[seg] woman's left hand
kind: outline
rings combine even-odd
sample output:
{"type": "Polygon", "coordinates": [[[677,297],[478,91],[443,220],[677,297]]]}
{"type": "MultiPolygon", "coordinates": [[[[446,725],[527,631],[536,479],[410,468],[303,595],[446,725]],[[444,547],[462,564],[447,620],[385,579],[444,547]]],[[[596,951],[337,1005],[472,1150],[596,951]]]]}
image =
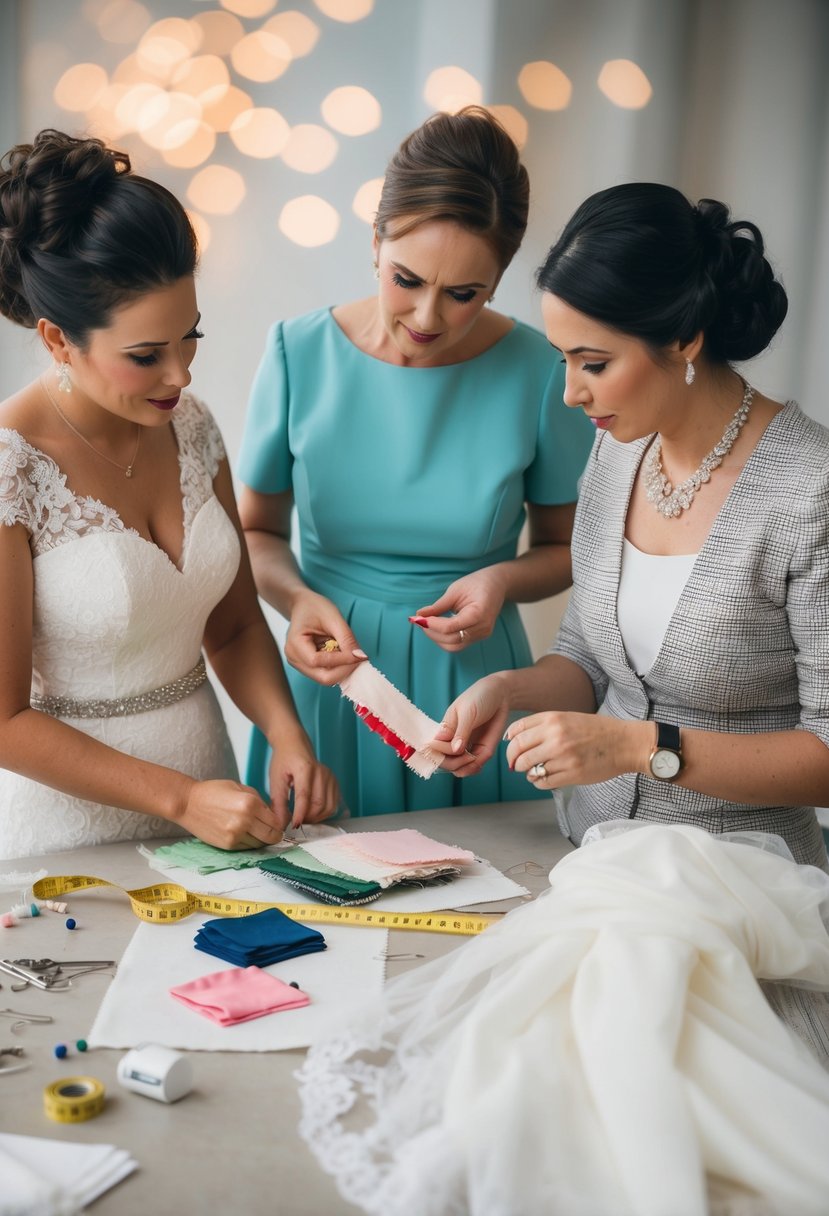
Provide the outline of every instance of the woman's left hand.
{"type": "Polygon", "coordinates": [[[571,785],[600,783],[627,772],[644,772],[654,741],[653,723],[647,721],[625,720],[598,714],[551,711],[525,717],[510,724],[504,736],[508,741],[507,758],[511,768],[524,774],[539,789],[553,789],[571,785]]]}
{"type": "Polygon", "coordinates": [[[309,739],[303,732],[295,737],[283,736],[274,749],[269,768],[269,782],[272,807],[284,831],[288,826],[296,827],[303,823],[317,823],[334,815],[339,808],[341,796],[338,782],[331,770],[317,760],[309,739]],[[289,801],[293,793],[293,808],[289,801]]]}
{"type": "Polygon", "coordinates": [[[437,601],[418,610],[411,619],[414,624],[420,624],[426,634],[436,645],[449,652],[457,652],[490,636],[504,604],[505,586],[503,575],[498,573],[497,566],[477,571],[454,581],[437,601]]]}

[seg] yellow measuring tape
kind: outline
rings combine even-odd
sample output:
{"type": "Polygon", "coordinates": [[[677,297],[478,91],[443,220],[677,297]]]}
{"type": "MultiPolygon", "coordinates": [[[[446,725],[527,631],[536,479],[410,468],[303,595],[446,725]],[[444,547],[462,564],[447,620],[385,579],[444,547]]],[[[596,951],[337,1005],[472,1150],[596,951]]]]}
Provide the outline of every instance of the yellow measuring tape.
{"type": "Polygon", "coordinates": [[[167,882],[132,890],[128,890],[104,879],[88,876],[52,876],[36,880],[32,889],[35,897],[43,900],[93,887],[111,887],[126,894],[137,917],[147,923],[160,924],[177,922],[198,911],[229,917],[244,916],[274,908],[299,921],[317,924],[339,924],[395,930],[414,930],[468,936],[476,935],[501,918],[496,915],[467,914],[449,911],[419,912],[397,912],[336,905],[270,903],[231,899],[223,896],[191,892],[177,884],[167,882]]]}
{"type": "Polygon", "coordinates": [[[44,1091],[44,1112],[52,1120],[63,1123],[73,1123],[85,1121],[99,1115],[104,1108],[105,1093],[103,1085],[97,1079],[88,1077],[69,1077],[49,1084],[44,1091]]]}

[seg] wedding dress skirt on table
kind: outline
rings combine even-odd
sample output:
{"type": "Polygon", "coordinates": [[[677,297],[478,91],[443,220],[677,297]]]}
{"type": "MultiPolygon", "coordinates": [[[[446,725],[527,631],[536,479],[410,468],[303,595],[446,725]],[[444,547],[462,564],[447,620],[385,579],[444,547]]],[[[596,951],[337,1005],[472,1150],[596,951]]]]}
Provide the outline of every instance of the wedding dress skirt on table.
{"type": "MultiPolygon", "coordinates": [[[[32,697],[116,702],[156,690],[189,675],[199,662],[206,619],[234,581],[240,554],[238,535],[212,488],[224,450],[216,424],[203,404],[185,393],[171,420],[178,447],[184,537],[178,565],[163,550],[125,525],[111,506],[73,493],[57,463],[14,431],[0,428],[0,526],[22,524],[28,532],[34,572],[32,697]]],[[[109,842],[184,834],[178,823],[92,802],[47,787],[14,772],[0,769],[0,860],[109,842]]],[[[238,776],[221,710],[211,685],[206,681],[179,701],[125,716],[77,717],[57,709],[56,716],[118,750],[202,779],[238,776]]]]}
{"type": "Polygon", "coordinates": [[[829,1074],[767,1004],[756,978],[829,990],[829,875],[773,852],[683,826],[626,823],[624,829],[566,855],[550,873],[550,890],[449,954],[389,982],[380,1006],[367,1006],[334,1037],[314,1044],[299,1074],[302,1105],[301,1134],[347,1199],[377,1216],[702,1216],[712,1211],[772,1213],[776,1216],[826,1216],[829,1204],[829,1074]],[[749,1202],[723,1208],[712,1200],[712,1193],[749,1202]]]}

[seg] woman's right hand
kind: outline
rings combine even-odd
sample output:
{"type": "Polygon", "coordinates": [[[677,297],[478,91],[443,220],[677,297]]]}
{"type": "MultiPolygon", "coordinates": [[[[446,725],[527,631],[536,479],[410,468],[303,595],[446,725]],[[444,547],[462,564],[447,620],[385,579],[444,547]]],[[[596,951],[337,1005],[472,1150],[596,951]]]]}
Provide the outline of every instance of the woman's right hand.
{"type": "Polygon", "coordinates": [[[369,657],[359,647],[356,639],[336,606],[324,596],[309,591],[295,597],[284,648],[285,656],[292,666],[317,683],[328,686],[336,685],[354,670],[357,664],[369,657]],[[328,651],[321,649],[327,641],[334,638],[340,650],[328,651]]]}
{"type": "Polygon", "coordinates": [[[206,843],[222,849],[236,850],[278,843],[282,838],[283,830],[275,812],[262,799],[256,790],[232,780],[218,779],[192,782],[182,813],[175,818],[187,831],[206,843]]]}
{"type": "Polygon", "coordinates": [[[501,673],[494,673],[476,682],[449,706],[443,716],[440,731],[429,745],[446,756],[440,767],[459,777],[471,776],[478,773],[495,752],[502,738],[510,708],[508,693],[501,673]]]}

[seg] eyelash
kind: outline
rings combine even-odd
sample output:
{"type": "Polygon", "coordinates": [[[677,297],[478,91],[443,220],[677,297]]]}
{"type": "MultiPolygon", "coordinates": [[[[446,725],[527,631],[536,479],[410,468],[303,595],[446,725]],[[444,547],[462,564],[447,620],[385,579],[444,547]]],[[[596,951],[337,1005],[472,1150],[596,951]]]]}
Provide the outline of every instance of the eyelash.
{"type": "MultiPolygon", "coordinates": [[[[129,355],[130,359],[139,366],[144,367],[152,366],[158,362],[158,355],[154,353],[146,356],[131,354],[129,355]]],[[[185,336],[184,341],[200,339],[204,337],[204,333],[197,329],[195,329],[185,336]]]]}
{"type": "MultiPolygon", "coordinates": [[[[582,370],[594,375],[597,375],[604,371],[607,366],[607,362],[589,363],[584,363],[582,366],[582,370]]],[[[566,364],[566,360],[564,359],[559,360],[562,364],[566,364]]]]}
{"type": "MultiPolygon", "coordinates": [[[[392,277],[394,284],[408,290],[417,288],[422,285],[419,280],[407,279],[397,272],[395,272],[392,277]]],[[[471,302],[477,294],[477,290],[471,290],[464,292],[456,292],[448,289],[447,294],[455,301],[462,304],[471,302]]]]}

